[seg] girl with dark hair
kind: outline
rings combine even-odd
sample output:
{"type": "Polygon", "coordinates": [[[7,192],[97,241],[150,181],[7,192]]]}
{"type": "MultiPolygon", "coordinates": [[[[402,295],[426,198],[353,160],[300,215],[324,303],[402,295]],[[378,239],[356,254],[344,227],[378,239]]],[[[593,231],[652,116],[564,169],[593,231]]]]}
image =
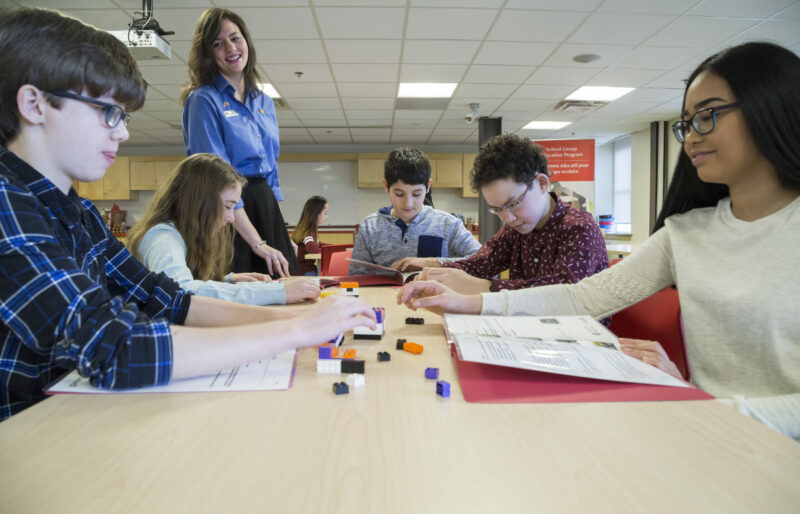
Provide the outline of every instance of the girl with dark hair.
{"type": "MultiPolygon", "coordinates": [[[[414,282],[404,287],[397,299],[412,308],[426,307],[436,311],[509,315],[589,314],[604,318],[672,284],[679,292],[692,382],[746,414],[795,439],[800,440],[800,322],[798,314],[800,231],[800,58],[787,49],[768,43],[746,43],[723,51],[703,61],[687,82],[681,119],[674,124],[674,134],[683,147],[656,231],[638,250],[617,265],[575,284],[467,296],[458,294],[436,282],[414,282]]],[[[620,340],[624,352],[677,377],[681,376],[657,341],[620,340]]]]}
{"type": "Polygon", "coordinates": [[[328,217],[328,202],[324,197],[315,195],[308,199],[304,205],[299,221],[291,237],[293,242],[298,245],[298,251],[297,258],[301,274],[309,276],[315,276],[319,274],[317,267],[314,263],[305,259],[306,254],[319,254],[321,244],[318,239],[318,227],[326,221],[328,217]]]}
{"type": "Polygon", "coordinates": [[[256,66],[255,48],[242,18],[227,9],[213,8],[204,12],[197,24],[189,56],[189,82],[182,91],[183,111],[183,133],[187,154],[208,153],[219,155],[248,180],[242,191],[242,203],[237,206],[233,223],[238,235],[235,240],[234,272],[253,271],[283,276],[298,273],[295,249],[290,239],[278,204],[283,198],[278,177],[277,160],[279,152],[278,127],[273,100],[258,89],[259,75],[256,66]]]}
{"type": "Polygon", "coordinates": [[[233,231],[230,225],[234,219],[234,207],[238,203],[245,179],[220,157],[210,154],[195,154],[180,163],[170,178],[159,190],[140,221],[129,232],[128,243],[132,253],[151,271],[168,275],[184,289],[197,295],[254,305],[263,305],[293,303],[318,297],[320,290],[316,280],[297,277],[271,283],[269,276],[259,273],[228,273],[233,257],[233,231]]]}

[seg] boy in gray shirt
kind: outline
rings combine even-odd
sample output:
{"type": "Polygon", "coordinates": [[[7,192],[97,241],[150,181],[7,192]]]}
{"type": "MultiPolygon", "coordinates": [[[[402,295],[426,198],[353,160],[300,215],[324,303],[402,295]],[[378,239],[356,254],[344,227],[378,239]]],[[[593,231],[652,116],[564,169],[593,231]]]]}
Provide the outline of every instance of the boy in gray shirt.
{"type": "MultiPolygon", "coordinates": [[[[391,152],[385,163],[383,184],[392,204],[368,216],[362,221],[355,242],[351,258],[407,271],[406,261],[420,257],[436,258],[442,261],[456,260],[474,254],[481,246],[459,219],[450,214],[424,205],[424,199],[431,186],[431,165],[427,157],[418,148],[402,147],[391,152]]],[[[349,269],[349,275],[368,274],[372,270],[352,262],[349,269]]]]}

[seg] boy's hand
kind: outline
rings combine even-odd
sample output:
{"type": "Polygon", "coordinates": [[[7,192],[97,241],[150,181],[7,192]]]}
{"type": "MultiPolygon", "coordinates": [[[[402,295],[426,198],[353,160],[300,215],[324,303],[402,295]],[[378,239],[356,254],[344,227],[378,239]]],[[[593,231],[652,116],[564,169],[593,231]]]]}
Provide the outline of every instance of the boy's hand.
{"type": "Polygon", "coordinates": [[[653,366],[684,382],[684,380],[676,365],[670,360],[665,351],[658,342],[644,340],[619,338],[622,352],[645,363],[653,366]]]}
{"type": "Polygon", "coordinates": [[[474,277],[459,269],[453,268],[425,268],[416,280],[432,280],[443,284],[456,292],[466,295],[478,294],[484,292],[490,292],[490,288],[492,283],[490,280],[474,277]]]}
{"type": "Polygon", "coordinates": [[[308,300],[315,300],[319,297],[321,290],[320,285],[317,279],[304,277],[294,277],[281,280],[284,285],[287,304],[308,300]]]}
{"type": "Polygon", "coordinates": [[[312,306],[307,308],[304,313],[292,320],[307,328],[308,339],[297,346],[309,346],[319,344],[335,337],[344,332],[360,326],[364,326],[374,330],[377,326],[374,310],[359,298],[337,295],[332,295],[322,299],[312,306]]]}
{"type": "Polygon", "coordinates": [[[264,274],[253,272],[249,272],[247,273],[243,273],[233,274],[232,279],[234,283],[245,282],[268,282],[272,280],[270,276],[264,274]]]}
{"type": "Polygon", "coordinates": [[[426,267],[440,267],[441,265],[436,258],[405,257],[392,263],[389,267],[402,272],[409,272],[418,271],[426,267]]]}
{"type": "Polygon", "coordinates": [[[476,295],[466,296],[453,291],[446,286],[438,282],[416,280],[405,285],[397,295],[397,304],[405,304],[409,309],[425,308],[437,314],[445,313],[480,314],[482,307],[482,295],[476,295]]]}

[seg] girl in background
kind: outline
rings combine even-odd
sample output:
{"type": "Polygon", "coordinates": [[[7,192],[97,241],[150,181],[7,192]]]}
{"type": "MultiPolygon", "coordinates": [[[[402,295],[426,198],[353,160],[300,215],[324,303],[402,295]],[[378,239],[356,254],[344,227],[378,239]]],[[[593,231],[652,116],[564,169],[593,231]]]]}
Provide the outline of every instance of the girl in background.
{"type": "Polygon", "coordinates": [[[269,276],[258,273],[227,273],[233,258],[233,231],[231,225],[245,179],[221,158],[210,154],[195,154],[180,163],[171,177],[159,190],[140,221],[131,229],[128,239],[129,248],[150,270],[167,274],[183,288],[198,295],[253,305],[293,303],[318,297],[320,288],[314,279],[295,278],[279,282],[272,282],[269,276]]]}
{"type": "Polygon", "coordinates": [[[326,221],[328,217],[328,202],[323,196],[313,196],[306,201],[304,206],[298,223],[291,237],[292,240],[298,247],[297,259],[299,264],[301,275],[316,276],[319,272],[314,262],[305,259],[306,254],[318,254],[321,252],[318,237],[318,227],[326,221]]]}

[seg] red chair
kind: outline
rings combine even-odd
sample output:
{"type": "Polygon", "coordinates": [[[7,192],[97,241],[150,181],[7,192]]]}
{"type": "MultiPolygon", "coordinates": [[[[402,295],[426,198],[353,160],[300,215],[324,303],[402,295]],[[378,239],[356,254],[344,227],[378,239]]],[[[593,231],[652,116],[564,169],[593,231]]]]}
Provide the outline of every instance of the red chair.
{"type": "MultiPolygon", "coordinates": [[[[686,357],[678,291],[670,286],[647,298],[613,315],[609,329],[619,337],[650,340],[659,342],[671,360],[675,363],[683,378],[688,380],[690,375],[689,365],[686,357]]],[[[615,259],[609,263],[612,265],[622,259],[615,259]]]]}
{"type": "Polygon", "coordinates": [[[331,259],[327,275],[332,276],[348,276],[350,263],[348,259],[352,256],[352,247],[344,251],[335,253],[331,255],[331,259]]]}
{"type": "MultiPolygon", "coordinates": [[[[352,242],[347,244],[327,244],[320,247],[321,251],[320,276],[338,276],[330,273],[329,269],[332,255],[336,253],[345,251],[349,248],[353,248],[352,242]]],[[[343,275],[347,275],[346,271],[343,275]]]]}

